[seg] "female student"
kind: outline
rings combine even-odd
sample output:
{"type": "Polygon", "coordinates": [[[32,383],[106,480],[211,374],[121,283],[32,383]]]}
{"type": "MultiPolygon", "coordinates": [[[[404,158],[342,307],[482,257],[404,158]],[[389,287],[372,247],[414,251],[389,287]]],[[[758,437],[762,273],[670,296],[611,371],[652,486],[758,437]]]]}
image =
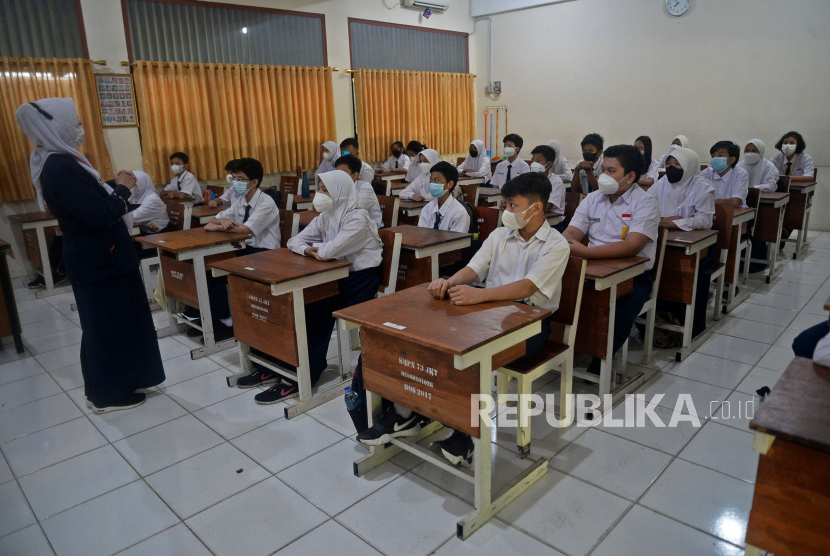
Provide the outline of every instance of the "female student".
{"type": "Polygon", "coordinates": [[[659,169],[665,169],[666,160],[670,153],[677,148],[689,148],[689,142],[685,135],[677,135],[673,140],[670,147],[669,152],[663,155],[659,161],[659,169]]]}
{"type": "Polygon", "coordinates": [[[382,173],[386,172],[399,174],[400,173],[404,174],[407,173],[411,161],[409,156],[404,151],[404,144],[400,141],[395,141],[391,146],[391,156],[383,163],[381,167],[377,169],[377,172],[382,173]]]}
{"type": "MultiPolygon", "coordinates": [[[[335,323],[332,312],[370,300],[377,292],[380,280],[379,266],[382,259],[382,242],[378,236],[377,227],[365,210],[357,208],[357,199],[354,184],[351,177],[343,171],[336,170],[317,176],[317,190],[313,201],[314,209],[321,213],[302,231],[288,242],[287,247],[296,253],[320,260],[338,259],[352,262],[349,276],[338,281],[338,295],[305,305],[305,313],[311,380],[312,386],[316,383],[327,366],[326,356],[335,323]]],[[[255,395],[255,402],[262,405],[273,404],[298,395],[298,387],[294,381],[277,377],[275,373],[266,369],[256,371],[265,375],[260,383],[275,383],[270,389],[255,395]]],[[[297,368],[283,362],[277,363],[293,371],[297,368]]]]}
{"type": "Polygon", "coordinates": [[[321,146],[322,161],[315,172],[316,175],[334,170],[334,164],[341,154],[338,144],[333,141],[326,141],[321,146]]]}
{"type": "Polygon", "coordinates": [[[557,175],[563,182],[567,182],[571,181],[573,174],[568,161],[562,154],[562,148],[560,143],[555,140],[551,140],[546,143],[554,150],[556,157],[553,167],[553,173],[557,175]]]}
{"type": "Polygon", "coordinates": [[[417,177],[421,175],[421,171],[418,162],[418,157],[419,153],[427,149],[427,146],[413,140],[408,143],[406,148],[406,152],[411,161],[404,181],[411,184],[417,177]]]}
{"type": "Polygon", "coordinates": [[[792,181],[812,181],[814,172],[814,162],[810,155],[805,152],[806,144],[800,133],[792,131],[787,133],[776,143],[775,148],[781,152],[772,157],[771,160],[781,175],[787,176],[791,177],[792,181]]]}
{"type": "Polygon", "coordinates": [[[479,140],[475,140],[471,142],[468,155],[462,163],[457,168],[460,177],[464,176],[477,178],[483,177],[486,184],[492,177],[490,158],[486,154],[486,150],[483,141],[479,140]]]}
{"type": "Polygon", "coordinates": [[[765,149],[765,145],[760,139],[752,139],[745,145],[744,152],[744,160],[738,164],[737,168],[743,169],[749,176],[749,187],[754,187],[764,192],[775,192],[777,188],[777,182],[779,175],[777,168],[771,161],[764,158],[765,149]]]}
{"type": "Polygon", "coordinates": [[[425,149],[419,153],[417,166],[420,173],[400,194],[400,200],[432,201],[433,199],[429,192],[430,172],[432,167],[436,164],[441,161],[439,153],[432,149],[425,149]]]}
{"type": "Polygon", "coordinates": [[[149,175],[141,171],[135,171],[137,186],[129,200],[130,204],[140,206],[131,212],[133,224],[139,226],[142,236],[161,232],[169,223],[169,217],[164,203],[156,193],[149,175]]]}
{"type": "Polygon", "coordinates": [[[659,178],[659,162],[652,158],[652,142],[649,136],[640,136],[635,141],[634,146],[639,149],[644,158],[644,169],[638,184],[643,187],[651,187],[659,178]]]}

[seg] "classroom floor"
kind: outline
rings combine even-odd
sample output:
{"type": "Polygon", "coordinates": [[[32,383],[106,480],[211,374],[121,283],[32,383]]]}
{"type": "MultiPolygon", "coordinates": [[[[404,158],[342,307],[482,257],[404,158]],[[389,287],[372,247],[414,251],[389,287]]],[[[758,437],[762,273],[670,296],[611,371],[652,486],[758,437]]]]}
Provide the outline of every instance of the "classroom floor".
{"type": "MultiPolygon", "coordinates": [[[[787,262],[781,276],[770,285],[753,279],[750,299],[719,322],[711,339],[682,363],[674,363],[671,352],[659,352],[650,368],[637,367],[642,349],[632,340],[630,369],[650,377],[640,392],[665,395],[655,412],[667,422],[679,393],[690,393],[701,416],[721,407],[719,418],[704,420],[699,430],[686,423],[676,428],[550,428],[534,417],[532,455],[551,458],[549,471],[540,481],[465,542],[456,539],[456,522],[472,508],[472,485],[403,453],[362,478],[352,476],[352,462],[368,451],[357,443],[342,399],[335,400],[289,422],[284,419],[282,405],[256,406],[252,398],[257,391],[226,388],[224,377],[237,367],[233,350],[192,362],[188,350],[196,344],[180,334],[159,341],[168,380],[139,409],[96,416],[85,407],[79,360],[81,332],[71,293],[39,301],[17,278],[14,285],[28,353],[18,356],[10,345],[0,355],[0,555],[246,555],[386,554],[391,555],[462,554],[603,555],[739,555],[742,549],[758,459],[742,409],[760,386],[773,386],[792,357],[791,342],[800,331],[827,318],[823,305],[830,293],[830,233],[813,233],[806,258],[787,262]]],[[[499,487],[531,462],[515,458],[515,429],[495,430],[495,477],[499,487]]],[[[557,392],[558,379],[538,382],[535,389],[541,394],[557,392]]],[[[575,391],[593,391],[585,384],[575,384],[575,391]]],[[[338,364],[333,343],[330,364],[338,364]]]]}

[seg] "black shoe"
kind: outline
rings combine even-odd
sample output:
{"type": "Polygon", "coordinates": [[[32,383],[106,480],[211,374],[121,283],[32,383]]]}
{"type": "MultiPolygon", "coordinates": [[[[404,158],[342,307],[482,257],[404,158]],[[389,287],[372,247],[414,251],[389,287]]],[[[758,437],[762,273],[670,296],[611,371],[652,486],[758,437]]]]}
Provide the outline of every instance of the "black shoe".
{"type": "Polygon", "coordinates": [[[234,338],[234,330],[232,326],[227,326],[221,323],[221,321],[214,321],[214,341],[218,343],[225,340],[234,338]]]}
{"type": "Polygon", "coordinates": [[[474,449],[472,438],[469,435],[455,431],[448,439],[435,442],[432,444],[440,448],[445,458],[455,465],[461,463],[465,463],[468,468],[472,464],[474,449]]]}
{"type": "Polygon", "coordinates": [[[249,388],[261,385],[273,384],[279,381],[280,379],[279,375],[272,371],[265,369],[256,369],[252,374],[239,378],[236,385],[240,388],[249,388]]]}
{"type": "Polygon", "coordinates": [[[586,372],[592,374],[599,376],[601,372],[601,360],[594,356],[586,369],[586,372]]]}
{"type": "MultiPolygon", "coordinates": [[[[203,331],[199,329],[191,327],[188,327],[188,330],[184,333],[189,337],[194,338],[203,336],[203,331]]],[[[194,321],[191,323],[196,325],[201,326],[201,321],[202,320],[198,319],[194,321]]]]}
{"type": "Polygon", "coordinates": [[[31,289],[38,289],[45,288],[45,280],[42,275],[38,275],[34,280],[26,284],[26,288],[31,289]]]}
{"type": "Polygon", "coordinates": [[[68,283],[69,279],[67,275],[63,274],[53,274],[53,287],[59,287],[64,285],[68,283]]]}
{"type": "Polygon", "coordinates": [[[180,314],[192,320],[200,318],[200,313],[199,309],[193,307],[187,306],[187,309],[180,314]]]}
{"type": "Polygon", "coordinates": [[[119,400],[108,406],[100,407],[93,405],[92,409],[95,414],[101,414],[115,411],[131,409],[142,405],[146,400],[146,394],[134,392],[126,395],[119,400]]]}
{"type": "Polygon", "coordinates": [[[358,434],[356,439],[364,445],[375,446],[389,443],[393,438],[400,437],[416,436],[420,433],[421,427],[416,416],[413,412],[408,418],[401,417],[395,410],[393,405],[385,410],[374,425],[358,434]]]}
{"type": "Polygon", "coordinates": [[[297,384],[288,384],[283,382],[279,382],[269,389],[256,395],[254,399],[257,404],[262,405],[269,405],[278,403],[285,400],[297,397],[299,392],[297,384]]]}

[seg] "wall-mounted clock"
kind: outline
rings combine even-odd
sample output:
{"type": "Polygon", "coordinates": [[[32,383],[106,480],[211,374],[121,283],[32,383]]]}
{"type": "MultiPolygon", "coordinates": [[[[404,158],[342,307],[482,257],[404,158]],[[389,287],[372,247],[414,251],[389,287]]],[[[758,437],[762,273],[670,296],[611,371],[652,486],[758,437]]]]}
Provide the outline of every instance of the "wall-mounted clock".
{"type": "Polygon", "coordinates": [[[681,16],[687,12],[691,6],[691,0],[666,0],[666,8],[669,14],[677,17],[681,16]]]}

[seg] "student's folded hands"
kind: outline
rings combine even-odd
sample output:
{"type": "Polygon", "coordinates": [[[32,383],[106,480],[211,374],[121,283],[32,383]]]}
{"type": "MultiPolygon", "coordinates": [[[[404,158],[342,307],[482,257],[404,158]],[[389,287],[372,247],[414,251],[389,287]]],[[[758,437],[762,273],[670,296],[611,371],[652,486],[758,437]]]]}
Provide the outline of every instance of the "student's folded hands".
{"type": "Polygon", "coordinates": [[[446,294],[451,287],[449,281],[445,279],[441,278],[431,282],[428,287],[428,292],[434,297],[439,300],[443,300],[446,294]]]}
{"type": "Polygon", "coordinates": [[[314,258],[318,260],[323,261],[324,259],[319,256],[318,253],[319,248],[317,247],[307,247],[304,251],[305,256],[314,258]]]}
{"type": "Polygon", "coordinates": [[[451,302],[456,305],[471,305],[481,303],[485,301],[484,293],[484,289],[465,285],[451,287],[448,291],[451,302]]]}

